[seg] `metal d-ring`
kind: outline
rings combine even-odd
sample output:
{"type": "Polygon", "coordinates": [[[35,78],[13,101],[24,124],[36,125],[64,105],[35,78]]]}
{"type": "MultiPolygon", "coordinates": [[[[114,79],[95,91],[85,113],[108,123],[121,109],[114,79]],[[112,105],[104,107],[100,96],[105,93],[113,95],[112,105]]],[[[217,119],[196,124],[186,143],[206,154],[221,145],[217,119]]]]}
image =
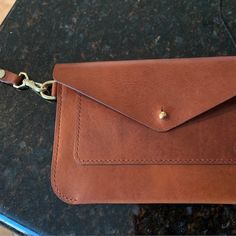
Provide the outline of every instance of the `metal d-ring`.
{"type": "Polygon", "coordinates": [[[56,81],[52,80],[50,80],[45,82],[41,85],[41,89],[42,89],[40,92],[41,97],[47,100],[56,100],[56,97],[51,95],[47,95],[46,92],[47,92],[49,87],[53,85],[56,81]]]}

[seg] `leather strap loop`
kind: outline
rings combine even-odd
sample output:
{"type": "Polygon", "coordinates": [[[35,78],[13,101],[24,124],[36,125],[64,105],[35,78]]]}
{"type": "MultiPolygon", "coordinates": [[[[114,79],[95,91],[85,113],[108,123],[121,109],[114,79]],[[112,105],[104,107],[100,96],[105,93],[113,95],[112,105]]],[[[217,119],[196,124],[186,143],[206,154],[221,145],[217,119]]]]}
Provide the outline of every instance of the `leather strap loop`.
{"type": "Polygon", "coordinates": [[[0,69],[1,73],[0,74],[1,74],[0,78],[0,82],[1,82],[12,85],[17,85],[21,83],[22,78],[18,75],[12,72],[6,70],[0,69]]]}

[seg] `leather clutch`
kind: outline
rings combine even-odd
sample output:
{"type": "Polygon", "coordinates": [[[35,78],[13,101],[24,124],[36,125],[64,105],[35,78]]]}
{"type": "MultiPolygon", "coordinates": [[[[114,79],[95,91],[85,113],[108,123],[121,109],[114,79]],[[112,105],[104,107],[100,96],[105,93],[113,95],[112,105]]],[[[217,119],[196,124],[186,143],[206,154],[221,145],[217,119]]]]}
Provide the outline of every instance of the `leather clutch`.
{"type": "MultiPolygon", "coordinates": [[[[57,98],[57,108],[51,177],[53,190],[60,199],[70,204],[123,203],[236,203],[236,61],[236,57],[213,57],[211,58],[160,59],[59,64],[55,66],[53,76],[55,81],[52,92],[57,98]]],[[[0,81],[17,85],[20,81],[20,77],[8,72],[0,81]]],[[[35,87],[28,81],[28,86],[35,87]]]]}
{"type": "Polygon", "coordinates": [[[94,203],[236,203],[236,63],[236,57],[216,57],[214,58],[166,59],[79,63],[71,64],[57,64],[54,69],[54,78],[57,82],[57,110],[54,149],[52,167],[52,185],[55,192],[60,199],[71,204],[94,203]]]}

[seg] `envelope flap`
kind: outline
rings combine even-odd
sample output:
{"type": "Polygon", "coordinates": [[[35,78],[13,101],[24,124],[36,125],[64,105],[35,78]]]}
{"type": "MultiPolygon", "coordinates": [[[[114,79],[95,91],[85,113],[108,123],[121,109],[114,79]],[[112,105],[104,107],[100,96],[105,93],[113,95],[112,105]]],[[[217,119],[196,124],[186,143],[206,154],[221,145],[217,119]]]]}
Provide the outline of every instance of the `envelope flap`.
{"type": "Polygon", "coordinates": [[[88,97],[156,131],[167,131],[199,115],[228,100],[236,95],[236,57],[215,57],[211,58],[173,59],[137,60],[126,61],[77,63],[69,64],[57,64],[54,69],[54,79],[59,83],[71,88],[88,97]],[[161,111],[165,111],[168,116],[164,119],[160,119],[159,115],[161,111]]]}

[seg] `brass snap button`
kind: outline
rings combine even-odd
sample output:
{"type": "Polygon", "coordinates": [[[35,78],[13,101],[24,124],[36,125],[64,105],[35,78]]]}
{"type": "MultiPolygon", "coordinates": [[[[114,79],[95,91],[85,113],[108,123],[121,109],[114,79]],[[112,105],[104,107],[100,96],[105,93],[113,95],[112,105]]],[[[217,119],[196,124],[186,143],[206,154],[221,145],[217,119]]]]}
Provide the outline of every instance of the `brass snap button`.
{"type": "Polygon", "coordinates": [[[168,115],[167,112],[166,112],[162,110],[159,114],[159,119],[162,119],[160,120],[166,119],[168,115]]]}
{"type": "Polygon", "coordinates": [[[1,69],[0,70],[0,79],[4,78],[5,74],[6,74],[5,70],[1,69]]]}

